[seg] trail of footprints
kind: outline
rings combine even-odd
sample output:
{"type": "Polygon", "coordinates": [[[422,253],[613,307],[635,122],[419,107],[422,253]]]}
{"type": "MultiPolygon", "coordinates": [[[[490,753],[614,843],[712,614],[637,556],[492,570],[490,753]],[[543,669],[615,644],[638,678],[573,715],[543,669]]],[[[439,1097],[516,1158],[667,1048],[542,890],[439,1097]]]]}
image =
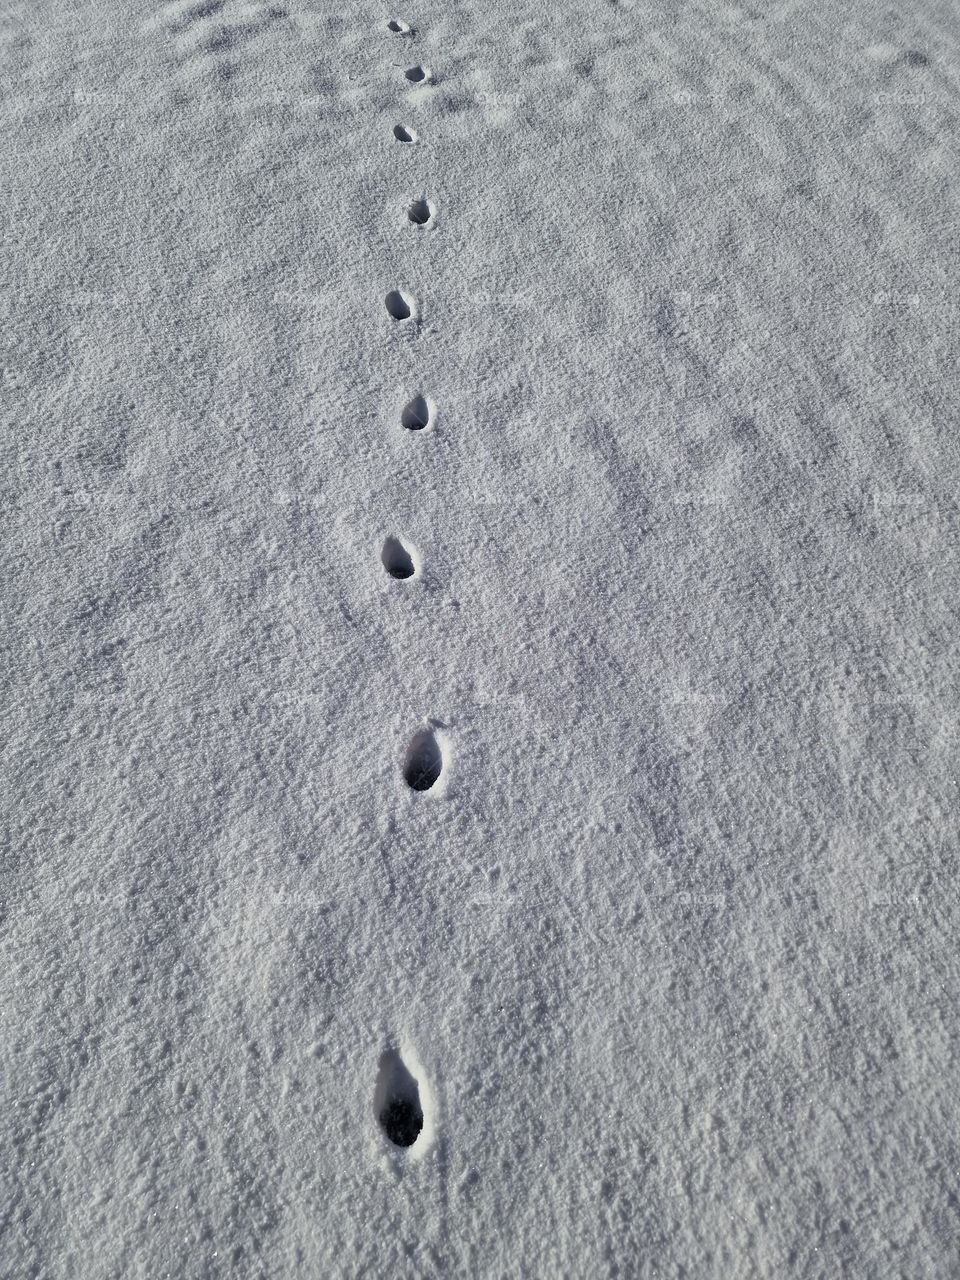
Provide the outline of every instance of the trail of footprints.
{"type": "MultiPolygon", "coordinates": [[[[403,772],[404,779],[413,791],[430,790],[438,781],[443,769],[443,750],[433,729],[427,728],[418,732],[409,746],[403,772]]],[[[419,556],[415,549],[396,536],[390,535],[384,541],[381,554],[382,567],[391,578],[403,581],[417,579],[420,569],[419,556]]],[[[400,288],[390,290],[383,300],[389,319],[400,325],[417,322],[419,313],[417,298],[400,288]]],[[[401,412],[401,426],[414,433],[426,430],[434,423],[435,408],[422,393],[412,398],[401,412]]],[[[435,224],[436,210],[427,197],[417,197],[407,208],[408,221],[415,227],[426,228],[435,224]]],[[[433,81],[433,72],[421,65],[416,65],[404,72],[405,78],[410,84],[421,84],[433,81]]],[[[417,134],[413,128],[399,124],[394,127],[394,137],[403,144],[416,142],[417,134]]],[[[400,19],[392,19],[386,24],[392,33],[406,37],[413,35],[411,25],[400,19]]]]}
{"type": "MultiPolygon", "coordinates": [[[[423,1136],[429,1126],[424,1112],[429,1110],[429,1092],[417,1077],[422,1075],[414,1061],[407,1061],[396,1048],[385,1051],[380,1060],[374,1095],[374,1111],[382,1132],[394,1148],[410,1149],[413,1157],[426,1146],[423,1136]]],[[[402,766],[403,779],[412,792],[426,792],[437,786],[445,766],[442,736],[437,732],[441,725],[429,721],[415,733],[406,748],[402,766]]],[[[416,547],[394,533],[386,537],[381,548],[381,566],[390,579],[406,583],[417,581],[422,567],[416,547]]],[[[400,428],[413,433],[429,432],[436,420],[436,407],[421,391],[404,404],[400,414],[400,428]]],[[[390,321],[400,326],[416,324],[419,314],[418,299],[397,287],[384,296],[384,305],[390,321]]],[[[433,228],[436,221],[436,208],[424,195],[413,200],[406,210],[408,223],[418,230],[433,228]]],[[[404,72],[406,82],[415,87],[434,82],[432,70],[418,63],[404,72]]],[[[404,147],[417,144],[417,130],[400,122],[393,127],[393,138],[404,147]]],[[[408,22],[394,18],[386,24],[391,34],[407,39],[415,33],[408,22]]]]}

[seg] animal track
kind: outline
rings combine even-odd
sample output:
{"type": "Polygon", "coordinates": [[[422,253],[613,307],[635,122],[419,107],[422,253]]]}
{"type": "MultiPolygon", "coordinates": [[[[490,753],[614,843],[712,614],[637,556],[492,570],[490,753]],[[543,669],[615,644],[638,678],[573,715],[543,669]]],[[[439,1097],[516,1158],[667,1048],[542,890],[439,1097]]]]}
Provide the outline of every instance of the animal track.
{"type": "Polygon", "coordinates": [[[395,139],[404,144],[412,144],[417,142],[418,136],[415,131],[398,124],[394,128],[393,132],[395,139]]]}
{"type": "Polygon", "coordinates": [[[374,1095],[374,1109],[378,1122],[389,1141],[397,1147],[409,1148],[416,1144],[424,1129],[425,1117],[419,1084],[396,1049],[390,1049],[380,1056],[374,1095]]]}
{"type": "Polygon", "coordinates": [[[408,746],[404,766],[404,778],[408,786],[415,791],[427,791],[437,783],[442,773],[444,764],[443,751],[435,733],[428,728],[418,732],[408,746]]]}
{"type": "Polygon", "coordinates": [[[430,69],[419,65],[409,69],[404,73],[407,80],[416,84],[433,82],[433,74],[430,69]]]}
{"type": "Polygon", "coordinates": [[[417,575],[419,558],[416,554],[415,549],[410,549],[398,538],[391,535],[385,539],[381,553],[381,561],[386,572],[394,579],[405,580],[417,575]]]}
{"type": "Polygon", "coordinates": [[[392,290],[386,296],[384,300],[388,314],[396,321],[405,321],[411,318],[414,314],[416,303],[415,299],[399,290],[392,290]]]}
{"type": "Polygon", "coordinates": [[[387,26],[391,32],[396,34],[407,35],[411,34],[411,28],[409,24],[402,20],[398,19],[388,20],[387,26]]]}
{"type": "Polygon", "coordinates": [[[435,420],[435,408],[425,396],[418,394],[403,408],[401,415],[401,423],[404,428],[413,431],[420,431],[432,427],[435,420]]]}
{"type": "Polygon", "coordinates": [[[407,214],[409,221],[418,226],[425,227],[434,225],[436,210],[426,198],[421,198],[413,201],[408,207],[407,214]]]}

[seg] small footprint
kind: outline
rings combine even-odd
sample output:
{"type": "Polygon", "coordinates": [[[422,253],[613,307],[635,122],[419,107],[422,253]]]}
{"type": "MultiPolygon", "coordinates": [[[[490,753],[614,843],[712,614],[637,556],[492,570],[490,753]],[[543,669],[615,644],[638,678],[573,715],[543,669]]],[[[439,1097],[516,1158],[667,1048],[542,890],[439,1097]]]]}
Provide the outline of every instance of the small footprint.
{"type": "Polygon", "coordinates": [[[408,747],[404,765],[404,778],[408,786],[415,791],[427,791],[437,783],[443,770],[444,762],[443,751],[435,733],[428,728],[420,731],[415,735],[408,747]]]}
{"type": "Polygon", "coordinates": [[[397,1050],[389,1049],[380,1056],[374,1095],[374,1111],[382,1130],[391,1143],[400,1148],[410,1148],[418,1141],[424,1129],[424,1111],[419,1084],[397,1050]]]}
{"type": "Polygon", "coordinates": [[[433,81],[433,72],[428,68],[418,65],[407,70],[404,74],[406,79],[411,82],[416,84],[429,83],[433,81]]]}
{"type": "Polygon", "coordinates": [[[417,142],[418,136],[415,131],[399,124],[394,127],[393,132],[395,139],[404,144],[412,144],[417,142]]]}
{"type": "Polygon", "coordinates": [[[384,300],[388,314],[396,321],[405,321],[410,319],[414,314],[416,307],[415,299],[400,290],[392,290],[386,296],[384,300]]]}
{"type": "Polygon", "coordinates": [[[393,33],[403,35],[407,35],[411,34],[411,26],[403,20],[397,19],[388,20],[387,27],[393,33]]]}
{"type": "Polygon", "coordinates": [[[394,579],[404,580],[417,576],[419,569],[419,557],[414,548],[409,548],[398,538],[391,535],[385,539],[381,553],[381,561],[386,572],[394,579]]]}
{"type": "Polygon", "coordinates": [[[434,407],[424,395],[418,394],[403,408],[401,415],[401,425],[409,431],[419,431],[431,428],[435,420],[436,412],[434,407]]]}
{"type": "Polygon", "coordinates": [[[420,198],[411,202],[407,211],[409,221],[420,227],[432,227],[435,223],[436,211],[433,205],[425,198],[420,198]]]}

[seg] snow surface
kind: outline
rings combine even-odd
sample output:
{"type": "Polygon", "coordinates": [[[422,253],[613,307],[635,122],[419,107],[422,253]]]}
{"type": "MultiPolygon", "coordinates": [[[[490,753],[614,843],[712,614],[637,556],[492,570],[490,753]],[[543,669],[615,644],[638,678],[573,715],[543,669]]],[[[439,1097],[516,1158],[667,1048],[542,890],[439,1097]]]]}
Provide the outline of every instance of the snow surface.
{"type": "Polygon", "coordinates": [[[0,1275],[14,1277],[412,1276],[945,1277],[960,1271],[957,852],[960,7],[954,1],[632,0],[336,6],[328,0],[3,0],[0,10],[4,611],[0,1275]],[[393,1146],[378,1118],[393,1088],[420,1130],[412,1147],[393,1146]]]}

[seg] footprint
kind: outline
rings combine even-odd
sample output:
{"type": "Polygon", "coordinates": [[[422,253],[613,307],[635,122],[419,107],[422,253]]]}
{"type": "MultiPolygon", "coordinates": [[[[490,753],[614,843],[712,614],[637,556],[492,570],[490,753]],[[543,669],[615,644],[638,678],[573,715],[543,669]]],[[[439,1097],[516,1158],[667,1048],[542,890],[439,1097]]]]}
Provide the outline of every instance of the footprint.
{"type": "Polygon", "coordinates": [[[406,144],[414,144],[417,140],[417,136],[416,132],[403,126],[398,124],[394,128],[393,132],[396,139],[400,142],[406,144]]]}
{"type": "Polygon", "coordinates": [[[404,580],[417,576],[419,569],[419,557],[416,552],[415,548],[409,548],[398,538],[391,535],[385,539],[381,553],[381,561],[386,572],[394,579],[404,580]]]}
{"type": "Polygon", "coordinates": [[[408,402],[401,414],[401,423],[404,428],[413,431],[419,431],[427,429],[433,426],[436,415],[436,409],[424,395],[418,394],[408,402]]]}
{"type": "Polygon", "coordinates": [[[390,1142],[399,1148],[411,1148],[420,1140],[425,1128],[424,1106],[418,1081],[396,1049],[389,1049],[380,1056],[374,1095],[374,1111],[379,1125],[390,1142]]]}
{"type": "Polygon", "coordinates": [[[442,748],[433,730],[428,728],[418,732],[408,746],[404,766],[404,778],[408,786],[415,791],[427,791],[437,783],[443,770],[444,761],[442,748]]]}
{"type": "Polygon", "coordinates": [[[409,69],[404,73],[407,80],[415,84],[428,83],[432,82],[433,78],[433,74],[430,69],[418,65],[409,69]]]}
{"type": "Polygon", "coordinates": [[[399,290],[392,290],[386,296],[384,300],[388,314],[396,321],[405,321],[411,318],[414,314],[416,303],[414,298],[399,290]]]}
{"type": "Polygon", "coordinates": [[[435,225],[436,210],[426,198],[421,198],[413,201],[408,207],[407,214],[409,221],[418,226],[426,227],[435,225]]]}
{"type": "Polygon", "coordinates": [[[399,19],[388,20],[387,26],[390,31],[396,34],[407,35],[411,34],[411,26],[406,22],[399,19]]]}

